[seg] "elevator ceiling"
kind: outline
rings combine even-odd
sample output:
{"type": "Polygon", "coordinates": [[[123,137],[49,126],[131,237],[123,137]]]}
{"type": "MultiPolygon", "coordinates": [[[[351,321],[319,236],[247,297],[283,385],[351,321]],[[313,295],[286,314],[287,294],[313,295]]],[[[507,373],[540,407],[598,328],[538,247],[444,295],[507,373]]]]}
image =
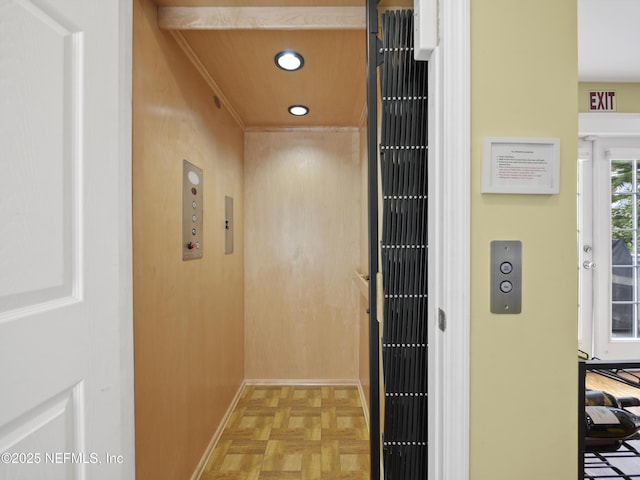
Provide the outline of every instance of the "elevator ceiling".
{"type": "MultiPolygon", "coordinates": [[[[366,73],[365,0],[162,0],[158,0],[160,28],[170,31],[223,103],[245,128],[356,127],[363,125],[365,117],[366,73]],[[304,58],[304,68],[295,72],[286,72],[275,66],[275,54],[288,49],[298,51],[304,58]],[[310,112],[301,118],[288,114],[288,106],[300,103],[309,107],[310,112]]],[[[413,1],[404,0],[399,3],[411,8],[413,1]]],[[[380,6],[390,2],[382,0],[380,6]]]]}

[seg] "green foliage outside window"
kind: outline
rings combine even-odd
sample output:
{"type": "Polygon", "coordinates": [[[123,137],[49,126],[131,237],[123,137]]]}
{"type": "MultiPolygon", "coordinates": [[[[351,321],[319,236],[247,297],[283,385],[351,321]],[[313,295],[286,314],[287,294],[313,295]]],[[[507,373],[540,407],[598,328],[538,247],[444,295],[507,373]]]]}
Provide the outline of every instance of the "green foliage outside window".
{"type": "Polygon", "coordinates": [[[625,243],[629,251],[632,255],[636,254],[635,232],[637,228],[637,196],[638,174],[635,161],[613,161],[611,164],[611,207],[612,239],[622,239],[625,243]]]}

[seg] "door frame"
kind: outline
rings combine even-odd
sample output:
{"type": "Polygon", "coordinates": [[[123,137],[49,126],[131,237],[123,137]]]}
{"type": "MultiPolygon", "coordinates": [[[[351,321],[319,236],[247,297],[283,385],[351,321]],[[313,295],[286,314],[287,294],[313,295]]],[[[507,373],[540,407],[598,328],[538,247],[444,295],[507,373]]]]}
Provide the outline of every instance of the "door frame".
{"type": "MultiPolygon", "coordinates": [[[[430,336],[434,344],[430,354],[434,372],[429,387],[431,392],[438,392],[430,403],[430,449],[430,479],[469,479],[469,408],[470,276],[470,0],[451,0],[440,4],[439,20],[440,44],[434,51],[430,75],[432,79],[432,117],[430,139],[435,159],[430,177],[432,198],[430,209],[437,237],[432,237],[430,282],[434,299],[430,307],[430,336]],[[444,333],[437,328],[440,309],[446,315],[447,325],[444,333]]],[[[132,255],[131,240],[131,152],[132,0],[120,0],[120,77],[121,81],[120,116],[120,167],[121,250],[120,265],[122,274],[120,283],[121,333],[122,430],[124,450],[134,458],[133,375],[132,255]]],[[[123,478],[135,479],[135,463],[131,461],[123,469],[123,478]]]]}
{"type": "Polygon", "coordinates": [[[121,477],[116,480],[134,480],[136,476],[135,451],[133,324],[133,265],[132,220],[132,93],[133,67],[133,0],[118,0],[118,32],[113,32],[117,41],[118,69],[117,73],[119,92],[116,108],[118,113],[117,123],[110,126],[117,132],[118,146],[118,157],[114,159],[113,169],[117,171],[118,179],[118,265],[119,277],[117,283],[118,296],[112,300],[118,304],[118,339],[120,351],[119,362],[120,416],[121,455],[125,459],[120,466],[121,477]]]}
{"type": "Polygon", "coordinates": [[[429,174],[429,213],[431,225],[429,243],[429,294],[431,299],[429,310],[429,393],[429,479],[469,479],[470,304],[470,63],[470,0],[450,0],[439,4],[439,46],[434,50],[430,67],[430,150],[433,154],[429,174]],[[447,323],[443,332],[439,327],[440,321],[447,323]]]}
{"type": "Polygon", "coordinates": [[[578,131],[580,137],[590,136],[609,137],[637,136],[640,131],[640,114],[632,113],[579,113],[578,117],[579,125],[578,131]]]}
{"type": "MultiPolygon", "coordinates": [[[[578,135],[580,139],[593,140],[594,142],[590,149],[590,154],[594,163],[595,156],[601,154],[594,151],[600,150],[598,140],[618,138],[638,137],[640,130],[640,114],[630,113],[580,113],[578,117],[579,121],[578,135]]],[[[591,348],[590,354],[602,356],[601,349],[597,348],[607,344],[601,341],[603,330],[609,330],[609,323],[605,326],[598,326],[593,323],[580,321],[582,331],[577,332],[583,335],[583,346],[591,348]],[[589,331],[584,332],[585,326],[589,331]],[[586,339],[589,343],[584,345],[586,339]]],[[[582,273],[582,256],[579,265],[582,273]]],[[[594,257],[595,263],[599,264],[598,258],[594,257]]],[[[597,306],[593,305],[594,313],[597,306]]],[[[595,289],[598,283],[594,282],[595,289]]],[[[597,190],[593,195],[599,194],[597,190]]],[[[593,202],[598,202],[595,197],[593,202]]],[[[598,167],[596,162],[594,168],[598,167]]],[[[593,181],[595,182],[595,172],[593,181]]]]}
{"type": "Polygon", "coordinates": [[[119,284],[120,358],[121,418],[122,452],[128,460],[121,466],[122,480],[135,480],[135,462],[134,378],[133,325],[133,258],[132,235],[132,89],[133,67],[133,0],[118,0],[119,8],[119,30],[118,34],[119,50],[119,82],[120,92],[118,104],[118,136],[119,148],[118,163],[119,187],[119,267],[120,275],[119,284]]]}
{"type": "Polygon", "coordinates": [[[584,270],[584,262],[593,262],[593,217],[585,213],[588,209],[590,213],[593,208],[593,172],[592,143],[581,138],[578,144],[578,251],[579,286],[578,307],[578,347],[590,355],[594,353],[593,310],[593,301],[591,301],[594,285],[592,271],[588,275],[584,270]]]}

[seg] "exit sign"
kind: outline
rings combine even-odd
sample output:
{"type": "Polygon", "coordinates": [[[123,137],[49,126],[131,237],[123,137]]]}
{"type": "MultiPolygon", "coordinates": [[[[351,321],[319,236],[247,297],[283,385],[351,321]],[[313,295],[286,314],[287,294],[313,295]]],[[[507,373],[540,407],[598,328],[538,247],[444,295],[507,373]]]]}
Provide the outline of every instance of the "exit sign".
{"type": "Polygon", "coordinates": [[[589,91],[589,111],[596,112],[613,112],[617,111],[616,98],[616,92],[613,90],[607,90],[605,91],[589,91]]]}

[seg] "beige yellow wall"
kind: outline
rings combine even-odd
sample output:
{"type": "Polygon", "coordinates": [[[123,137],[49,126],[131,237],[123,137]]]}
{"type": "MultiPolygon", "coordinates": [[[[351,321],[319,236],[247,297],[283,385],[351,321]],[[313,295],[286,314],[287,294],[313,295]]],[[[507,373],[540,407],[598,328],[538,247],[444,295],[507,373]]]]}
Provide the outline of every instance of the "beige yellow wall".
{"type": "Polygon", "coordinates": [[[578,90],[577,71],[577,1],[472,0],[471,5],[471,322],[470,462],[471,480],[527,480],[531,479],[562,480],[576,478],[577,452],[577,314],[576,177],[578,90]],[[482,141],[485,136],[556,137],[561,141],[560,195],[511,195],[481,194],[482,141]],[[489,312],[489,246],[491,240],[521,240],[523,247],[523,286],[522,313],[518,315],[496,315],[489,312]]]}
{"type": "Polygon", "coordinates": [[[358,376],[358,325],[359,291],[353,277],[359,263],[360,219],[360,174],[359,141],[357,129],[345,130],[330,130],[259,132],[247,132],[245,136],[245,213],[246,217],[245,266],[245,374],[247,379],[357,380],[358,376]]]}
{"type": "Polygon", "coordinates": [[[135,0],[134,5],[133,204],[136,462],[138,480],[189,479],[243,380],[243,133],[226,111],[215,107],[212,93],[169,35],[158,31],[155,6],[148,0],[135,0]],[[201,260],[181,261],[181,183],[183,158],[204,169],[204,256],[201,260]],[[224,195],[233,196],[235,209],[235,254],[223,255],[224,195]]]}
{"type": "Polygon", "coordinates": [[[589,106],[590,102],[589,95],[589,91],[596,90],[614,90],[616,93],[616,99],[617,113],[640,113],[640,83],[605,83],[581,82],[579,85],[579,102],[578,106],[580,112],[589,112],[589,106]]]}

